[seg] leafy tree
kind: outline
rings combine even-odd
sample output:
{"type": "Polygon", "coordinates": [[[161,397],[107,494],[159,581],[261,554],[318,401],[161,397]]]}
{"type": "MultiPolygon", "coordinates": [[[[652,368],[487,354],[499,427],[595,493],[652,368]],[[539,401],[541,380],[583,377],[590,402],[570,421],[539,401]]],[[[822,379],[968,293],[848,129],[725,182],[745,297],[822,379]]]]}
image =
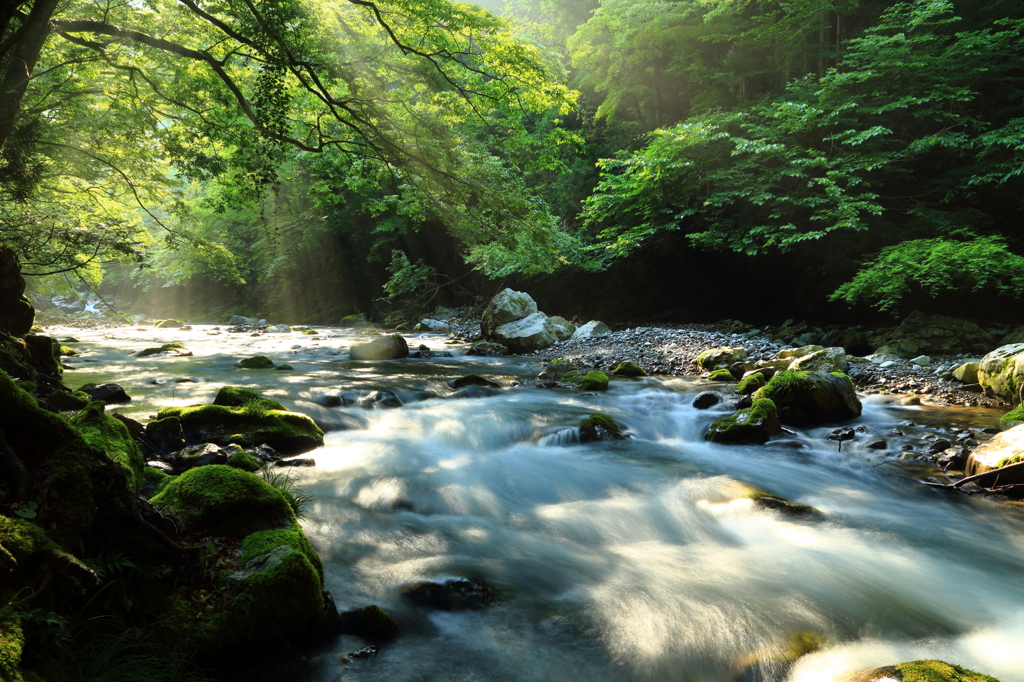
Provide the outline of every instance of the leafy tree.
{"type": "MultiPolygon", "coordinates": [[[[586,203],[585,218],[595,240],[591,249],[593,266],[636,252],[671,231],[683,230],[696,245],[754,255],[848,232],[862,233],[861,249],[875,249],[909,239],[927,240],[886,252],[874,265],[891,264],[898,254],[919,256],[924,247],[969,256],[972,261],[1003,258],[999,243],[980,240],[970,249],[950,245],[998,233],[998,221],[1021,218],[1024,127],[1016,104],[1024,94],[1021,54],[1024,22],[1018,17],[976,11],[969,21],[954,14],[950,1],[923,0],[895,5],[862,37],[849,42],[840,66],[820,78],[808,77],[792,83],[784,95],[737,111],[707,113],[653,133],[644,150],[603,162],[602,183],[586,203]]],[[[836,294],[847,301],[865,297],[868,290],[852,286],[836,294]]],[[[875,298],[887,310],[894,306],[899,287],[875,298]]],[[[1017,277],[1003,280],[1010,289],[1021,285],[1017,277]]],[[[992,261],[992,272],[1005,272],[1005,266],[992,261]]]]}

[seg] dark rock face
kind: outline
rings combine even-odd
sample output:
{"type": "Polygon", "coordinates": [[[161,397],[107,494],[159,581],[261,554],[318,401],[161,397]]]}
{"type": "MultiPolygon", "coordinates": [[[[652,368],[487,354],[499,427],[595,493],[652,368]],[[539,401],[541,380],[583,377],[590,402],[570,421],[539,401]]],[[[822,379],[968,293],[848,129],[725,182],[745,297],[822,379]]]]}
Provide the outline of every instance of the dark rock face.
{"type": "Polygon", "coordinates": [[[402,593],[403,597],[416,606],[447,611],[478,610],[496,604],[498,600],[496,591],[481,580],[456,578],[439,583],[426,581],[414,583],[403,588],[402,593]]]}
{"type": "Polygon", "coordinates": [[[353,345],[350,350],[350,359],[355,360],[381,360],[405,358],[409,352],[407,342],[400,334],[379,337],[366,344],[353,345]]]}
{"type": "Polygon", "coordinates": [[[449,387],[458,390],[470,386],[478,386],[492,388],[500,388],[501,384],[490,380],[476,374],[470,374],[447,381],[449,387]]]}
{"type": "Polygon", "coordinates": [[[34,320],[35,312],[28,298],[24,295],[25,285],[24,279],[21,275],[20,264],[14,252],[5,246],[0,245],[0,324],[10,335],[20,337],[30,332],[34,320]]]}

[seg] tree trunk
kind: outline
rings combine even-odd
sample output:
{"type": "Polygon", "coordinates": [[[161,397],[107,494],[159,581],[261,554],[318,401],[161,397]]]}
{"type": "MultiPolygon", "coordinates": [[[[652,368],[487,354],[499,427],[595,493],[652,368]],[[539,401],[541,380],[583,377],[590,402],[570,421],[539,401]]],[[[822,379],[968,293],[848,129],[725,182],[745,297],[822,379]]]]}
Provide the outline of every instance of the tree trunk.
{"type": "Polygon", "coordinates": [[[15,43],[10,49],[10,56],[3,74],[3,79],[0,85],[0,150],[2,150],[7,139],[14,128],[21,102],[44,43],[50,32],[49,22],[58,4],[58,0],[36,0],[15,37],[15,43]]]}

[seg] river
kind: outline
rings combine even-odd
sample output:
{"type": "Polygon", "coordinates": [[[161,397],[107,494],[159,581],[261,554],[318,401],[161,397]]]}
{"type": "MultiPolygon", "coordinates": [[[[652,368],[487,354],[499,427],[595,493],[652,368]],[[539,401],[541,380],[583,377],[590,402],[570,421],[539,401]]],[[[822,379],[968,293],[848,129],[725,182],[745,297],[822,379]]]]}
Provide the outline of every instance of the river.
{"type": "Polygon", "coordinates": [[[346,348],[365,339],[344,330],[324,329],[320,339],[295,333],[261,335],[226,334],[199,325],[192,331],[126,328],[102,330],[50,329],[56,337],[76,336],[83,357],[69,358],[65,384],[119,382],[135,400],[112,408],[145,421],[158,407],[210,402],[220,385],[252,387],[331,428],[324,447],[312,452],[318,466],[295,471],[301,486],[314,496],[302,525],[324,560],[327,585],[342,610],[377,603],[399,620],[405,633],[373,658],[345,660],[365,643],[348,636],[308,662],[303,682],[651,681],[732,682],[739,680],[838,682],[857,670],[922,658],[939,658],[998,677],[1003,682],[1024,682],[1024,517],[1016,507],[926,488],[914,476],[942,476],[900,460],[895,438],[887,451],[864,450],[860,444],[899,425],[909,439],[958,427],[993,426],[999,415],[991,411],[890,406],[880,397],[865,398],[864,415],[851,424],[868,430],[839,450],[825,438],[831,427],[806,429],[776,445],[742,447],[707,444],[701,436],[709,423],[726,412],[691,408],[698,382],[679,378],[617,379],[603,395],[531,388],[529,381],[541,367],[537,359],[469,357],[437,335],[409,335],[410,345],[452,350],[456,357],[371,363],[347,361],[346,348]],[[428,611],[404,603],[399,590],[410,582],[453,577],[480,578],[500,592],[500,604],[478,611],[428,611]],[[623,442],[575,443],[573,426],[595,410],[614,416],[632,436],[623,442]],[[323,407],[325,395],[368,389],[392,390],[405,404],[397,408],[323,407]],[[749,485],[819,509],[822,518],[799,518],[756,507],[744,494],[749,485]],[[453,399],[445,381],[469,372],[501,379],[508,387],[484,397],[453,399]],[[827,645],[790,665],[774,662],[794,631],[819,635],[827,645]],[[183,342],[195,355],[183,358],[137,358],[127,353],[171,341],[183,342]],[[294,366],[294,372],[234,369],[236,360],[259,353],[294,366]]]}

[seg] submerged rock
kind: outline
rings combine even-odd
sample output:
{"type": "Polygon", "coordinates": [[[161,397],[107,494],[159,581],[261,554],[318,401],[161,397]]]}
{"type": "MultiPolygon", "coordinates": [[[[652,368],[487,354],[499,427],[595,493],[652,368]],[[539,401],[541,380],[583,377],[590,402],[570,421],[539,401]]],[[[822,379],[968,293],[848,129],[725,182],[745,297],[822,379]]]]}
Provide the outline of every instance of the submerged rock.
{"type": "Polygon", "coordinates": [[[421,581],[402,587],[402,596],[416,606],[449,611],[478,610],[498,603],[497,593],[488,585],[482,581],[474,579],[454,578],[440,582],[421,581]]]}
{"type": "Polygon", "coordinates": [[[374,643],[383,643],[395,639],[401,632],[401,628],[396,620],[377,605],[372,605],[340,614],[340,627],[342,632],[355,635],[374,643]]]}
{"type": "Polygon", "coordinates": [[[135,355],[138,357],[146,357],[158,355],[166,357],[177,357],[190,356],[194,355],[184,345],[180,343],[173,342],[157,347],[146,348],[140,351],[135,355]]]}
{"type": "Polygon", "coordinates": [[[274,369],[274,364],[268,357],[259,355],[241,360],[236,365],[241,369],[274,369]]]}
{"type": "Polygon", "coordinates": [[[131,398],[124,390],[121,386],[115,383],[97,384],[87,384],[78,389],[83,393],[87,394],[94,400],[102,401],[108,404],[118,404],[131,402],[131,398]]]}
{"type": "Polygon", "coordinates": [[[717,394],[713,392],[701,392],[692,400],[691,406],[697,409],[707,409],[720,402],[721,402],[721,397],[717,394]]]}
{"type": "Polygon", "coordinates": [[[579,424],[580,441],[583,443],[612,440],[622,440],[623,438],[619,424],[611,417],[602,413],[593,413],[588,417],[581,420],[579,424]]]}
{"type": "Polygon", "coordinates": [[[477,374],[471,374],[449,380],[447,384],[450,388],[457,389],[461,389],[470,386],[479,386],[491,388],[501,388],[501,384],[497,382],[487,379],[477,374]]]}

